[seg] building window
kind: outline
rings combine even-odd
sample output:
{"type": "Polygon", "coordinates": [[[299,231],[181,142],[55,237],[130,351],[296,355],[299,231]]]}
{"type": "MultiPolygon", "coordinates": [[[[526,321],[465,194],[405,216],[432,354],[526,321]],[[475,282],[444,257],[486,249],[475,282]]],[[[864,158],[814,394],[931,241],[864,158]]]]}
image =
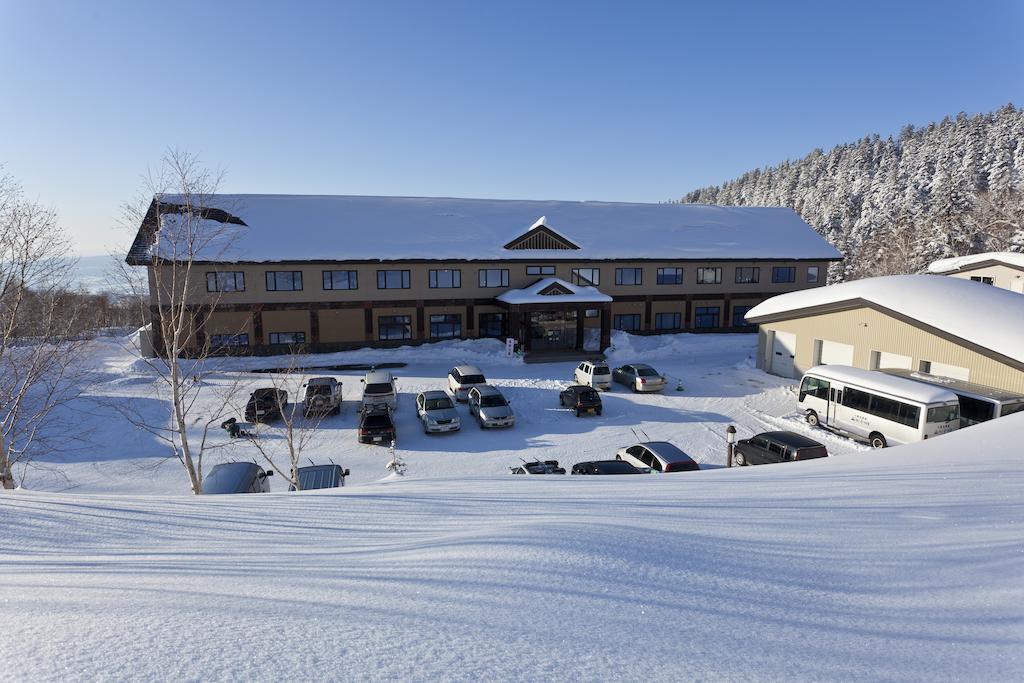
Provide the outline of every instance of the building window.
{"type": "Polygon", "coordinates": [[[642,268],[615,268],[615,285],[627,286],[642,285],[642,268]]]}
{"type": "Polygon", "coordinates": [[[735,283],[740,284],[750,284],[759,283],[759,267],[737,267],[735,270],[735,283]]]}
{"type": "Polygon", "coordinates": [[[772,276],[772,283],[793,283],[796,279],[796,267],[773,267],[772,276]]]}
{"type": "Polygon", "coordinates": [[[305,343],[305,332],[273,332],[269,334],[269,343],[272,345],[278,345],[301,344],[305,343]]]}
{"type": "Polygon", "coordinates": [[[412,338],[411,331],[411,317],[407,315],[398,315],[396,316],[380,316],[378,319],[378,339],[383,341],[390,340],[407,340],[412,338]]]}
{"type": "Polygon", "coordinates": [[[480,337],[497,338],[501,339],[506,337],[505,324],[505,313],[481,313],[479,319],[479,333],[480,337]]]}
{"type": "Polygon", "coordinates": [[[207,272],[207,292],[226,292],[245,291],[244,272],[207,272]]]}
{"type": "Polygon", "coordinates": [[[462,334],[461,315],[457,314],[432,314],[430,317],[430,337],[437,339],[445,339],[460,338],[462,334]]]}
{"type": "Polygon", "coordinates": [[[302,271],[266,271],[266,287],[267,291],[299,291],[303,290],[302,275],[302,271]]]}
{"type": "Polygon", "coordinates": [[[722,281],[722,267],[705,267],[697,269],[697,284],[720,284],[722,281]]]}
{"type": "Polygon", "coordinates": [[[598,318],[600,315],[600,309],[585,309],[585,318],[598,318]]]}
{"type": "Polygon", "coordinates": [[[816,266],[809,266],[807,270],[807,283],[817,283],[819,274],[819,268],[816,266]]]}
{"type": "Polygon", "coordinates": [[[571,270],[571,283],[575,285],[586,286],[598,286],[600,283],[600,270],[597,268],[575,268],[571,270]]]}
{"type": "Polygon", "coordinates": [[[357,271],[347,270],[337,270],[333,271],[323,271],[323,290],[353,290],[358,289],[358,284],[357,271]]]}
{"type": "Polygon", "coordinates": [[[247,347],[249,344],[249,338],[247,333],[239,334],[216,334],[210,335],[210,347],[214,349],[228,347],[247,347]]]}
{"type": "Polygon", "coordinates": [[[732,310],[732,327],[747,327],[752,325],[745,318],[746,313],[750,311],[753,307],[751,306],[735,306],[732,310]]]}
{"type": "Polygon", "coordinates": [[[410,288],[410,270],[377,270],[377,285],[378,289],[406,289],[410,288]]]}
{"type": "Polygon", "coordinates": [[[994,285],[994,280],[992,277],[980,276],[971,276],[970,279],[972,281],[978,282],[989,285],[994,285]]]}
{"type": "Polygon", "coordinates": [[[672,312],[670,313],[657,313],[655,316],[655,329],[660,330],[677,330],[681,329],[681,313],[677,312],[672,312]]]}
{"type": "Polygon", "coordinates": [[[683,268],[657,268],[657,285],[679,285],[683,284],[683,268]]]}
{"type": "Polygon", "coordinates": [[[713,307],[695,307],[695,317],[694,326],[697,328],[716,328],[720,327],[720,307],[715,306],[713,307]]]}
{"type": "Polygon", "coordinates": [[[546,266],[534,265],[526,267],[526,275],[552,276],[555,275],[555,266],[546,266]]]}
{"type": "Polygon", "coordinates": [[[505,269],[479,269],[479,286],[483,288],[509,287],[509,270],[505,269]]]}
{"type": "Polygon", "coordinates": [[[446,269],[442,270],[429,270],[429,288],[461,288],[461,270],[457,269],[446,269]]]}
{"type": "Polygon", "coordinates": [[[630,331],[636,331],[640,329],[640,320],[641,316],[638,314],[618,314],[613,316],[613,325],[615,330],[630,331]]]}

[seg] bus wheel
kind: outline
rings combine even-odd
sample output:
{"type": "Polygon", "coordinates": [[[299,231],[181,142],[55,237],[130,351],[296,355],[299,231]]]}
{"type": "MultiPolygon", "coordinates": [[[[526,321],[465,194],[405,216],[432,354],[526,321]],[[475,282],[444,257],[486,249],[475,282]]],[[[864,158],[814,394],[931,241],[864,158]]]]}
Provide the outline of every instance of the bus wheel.
{"type": "Polygon", "coordinates": [[[806,419],[807,423],[813,427],[819,426],[819,420],[818,416],[815,411],[811,410],[806,415],[806,419]]]}
{"type": "Polygon", "coordinates": [[[887,442],[885,438],[882,434],[876,432],[871,434],[869,438],[871,446],[876,449],[883,448],[887,447],[887,442]]]}

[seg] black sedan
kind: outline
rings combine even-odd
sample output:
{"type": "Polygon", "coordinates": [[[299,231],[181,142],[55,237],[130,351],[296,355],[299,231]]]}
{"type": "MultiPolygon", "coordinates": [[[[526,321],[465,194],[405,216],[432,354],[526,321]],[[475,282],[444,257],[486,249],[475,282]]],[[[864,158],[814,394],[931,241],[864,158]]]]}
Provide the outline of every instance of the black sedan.
{"type": "Polygon", "coordinates": [[[637,474],[643,474],[643,471],[626,462],[618,460],[607,460],[603,461],[589,461],[577,463],[572,467],[571,474],[576,475],[614,475],[637,474]]]}
{"type": "Polygon", "coordinates": [[[596,390],[588,386],[580,385],[572,385],[560,392],[560,403],[562,407],[566,407],[574,410],[577,417],[586,414],[602,415],[602,399],[596,390]]]}

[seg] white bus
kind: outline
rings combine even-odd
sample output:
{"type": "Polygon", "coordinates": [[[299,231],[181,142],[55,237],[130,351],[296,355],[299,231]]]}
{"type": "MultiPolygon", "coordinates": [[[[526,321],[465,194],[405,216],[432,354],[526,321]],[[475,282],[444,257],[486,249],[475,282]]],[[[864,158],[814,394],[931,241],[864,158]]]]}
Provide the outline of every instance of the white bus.
{"type": "Polygon", "coordinates": [[[960,424],[961,428],[1015,413],[1024,411],[1024,395],[966,381],[916,371],[900,369],[882,369],[885,373],[945,388],[957,395],[960,406],[960,424]]]}
{"type": "Polygon", "coordinates": [[[823,427],[842,434],[866,441],[876,448],[922,440],[957,429],[960,424],[958,397],[949,390],[878,372],[838,365],[812,367],[804,376],[800,385],[799,404],[804,411],[809,424],[823,427]]]}

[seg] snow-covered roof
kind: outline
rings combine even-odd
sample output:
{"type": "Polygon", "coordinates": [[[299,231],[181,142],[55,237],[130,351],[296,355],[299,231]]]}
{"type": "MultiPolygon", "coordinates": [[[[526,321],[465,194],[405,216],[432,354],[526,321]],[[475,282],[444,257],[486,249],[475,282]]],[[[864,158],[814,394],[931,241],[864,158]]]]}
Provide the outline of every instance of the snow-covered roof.
{"type": "Polygon", "coordinates": [[[938,403],[957,400],[957,396],[948,389],[880,372],[841,365],[821,365],[810,368],[807,372],[817,374],[844,382],[862,386],[923,403],[938,403]]]}
{"type": "Polygon", "coordinates": [[[938,260],[930,264],[929,272],[938,274],[958,271],[979,263],[994,262],[1002,263],[1024,269],[1024,253],[1004,252],[989,252],[984,253],[938,260]]]}
{"type": "MultiPolygon", "coordinates": [[[[241,221],[245,225],[203,220],[211,232],[225,232],[230,238],[208,240],[193,257],[197,260],[255,262],[377,260],[527,260],[560,258],[585,259],[780,259],[838,260],[843,256],[790,209],[779,207],[734,207],[698,205],[396,197],[290,195],[210,195],[202,202],[241,221]],[[581,247],[577,250],[504,249],[511,236],[523,235],[540,223],[581,247]]],[[[131,254],[144,262],[151,236],[141,229],[131,254]]],[[[162,239],[161,255],[171,259],[174,239],[162,239]]],[[[162,223],[167,234],[174,228],[175,214],[164,214],[162,223]]],[[[165,195],[159,198],[162,203],[181,203],[183,198],[165,195]]]]}
{"type": "Polygon", "coordinates": [[[899,275],[864,279],[783,294],[769,299],[754,307],[745,316],[748,321],[757,323],[805,310],[826,306],[856,305],[865,302],[882,307],[1019,362],[1024,362],[1024,297],[1017,293],[964,279],[930,275],[899,275]]]}
{"type": "Polygon", "coordinates": [[[606,303],[612,301],[612,297],[599,291],[596,287],[577,286],[558,278],[549,277],[542,279],[524,289],[511,289],[496,297],[500,301],[515,305],[524,304],[557,303],[606,303]],[[553,290],[559,293],[541,293],[546,290],[553,290]]]}

